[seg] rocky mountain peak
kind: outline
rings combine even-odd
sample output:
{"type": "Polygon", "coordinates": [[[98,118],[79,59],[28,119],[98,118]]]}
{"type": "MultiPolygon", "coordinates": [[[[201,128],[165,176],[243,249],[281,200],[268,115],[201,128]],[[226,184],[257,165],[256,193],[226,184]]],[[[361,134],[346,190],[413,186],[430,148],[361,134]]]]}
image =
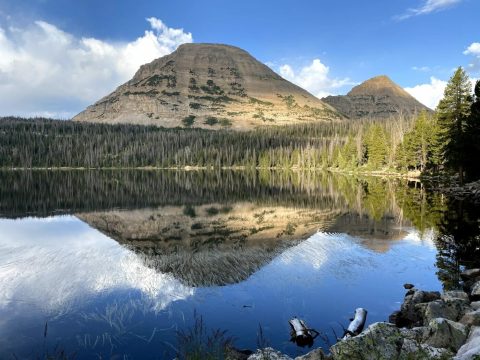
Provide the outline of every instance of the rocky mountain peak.
{"type": "Polygon", "coordinates": [[[431,112],[431,110],[422,104],[386,75],[380,75],[367,80],[359,85],[355,86],[347,95],[331,96],[321,99],[335,108],[345,116],[352,119],[365,118],[388,118],[398,116],[411,116],[416,114],[423,110],[431,112]]]}
{"type": "Polygon", "coordinates": [[[141,66],[132,79],[76,116],[74,120],[91,122],[151,124],[167,127],[199,127],[211,129],[230,128],[240,130],[245,130],[264,125],[281,125],[339,119],[343,118],[337,111],[306,91],[284,79],[244,50],[234,46],[218,44],[184,44],[172,53],[141,66]]]}

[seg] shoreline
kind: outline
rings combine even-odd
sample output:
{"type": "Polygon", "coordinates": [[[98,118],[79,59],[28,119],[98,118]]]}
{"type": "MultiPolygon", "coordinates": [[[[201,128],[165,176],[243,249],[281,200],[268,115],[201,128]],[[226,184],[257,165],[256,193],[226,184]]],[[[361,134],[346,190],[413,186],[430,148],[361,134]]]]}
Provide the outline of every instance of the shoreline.
{"type": "Polygon", "coordinates": [[[325,353],[321,347],[317,348],[302,356],[292,358],[270,347],[256,350],[252,355],[243,357],[244,360],[259,360],[267,358],[274,360],[350,360],[371,359],[379,360],[402,359],[445,360],[449,359],[464,360],[475,360],[480,358],[480,269],[472,269],[461,272],[462,284],[462,289],[439,292],[435,291],[424,291],[416,288],[410,284],[405,284],[406,294],[400,309],[392,313],[387,321],[372,323],[358,335],[341,339],[329,348],[329,352],[325,353]]]}

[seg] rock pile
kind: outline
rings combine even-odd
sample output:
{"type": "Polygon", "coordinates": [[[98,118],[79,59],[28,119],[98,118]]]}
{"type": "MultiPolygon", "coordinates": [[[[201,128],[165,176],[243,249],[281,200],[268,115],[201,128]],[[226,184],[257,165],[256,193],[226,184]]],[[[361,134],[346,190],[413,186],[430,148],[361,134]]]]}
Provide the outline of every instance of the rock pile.
{"type": "MultiPolygon", "coordinates": [[[[366,330],[359,335],[339,342],[330,348],[330,354],[326,355],[321,349],[317,349],[306,355],[294,360],[315,360],[319,359],[346,360],[365,359],[369,360],[410,359],[439,359],[476,360],[480,359],[480,269],[470,269],[461,274],[464,286],[463,290],[447,291],[443,293],[424,291],[408,286],[404,301],[399,311],[394,312],[390,317],[388,322],[371,324],[366,330]]],[[[248,360],[267,359],[277,359],[286,360],[290,358],[271,349],[263,349],[250,356],[248,360]],[[269,357],[262,357],[265,353],[269,357]]]]}

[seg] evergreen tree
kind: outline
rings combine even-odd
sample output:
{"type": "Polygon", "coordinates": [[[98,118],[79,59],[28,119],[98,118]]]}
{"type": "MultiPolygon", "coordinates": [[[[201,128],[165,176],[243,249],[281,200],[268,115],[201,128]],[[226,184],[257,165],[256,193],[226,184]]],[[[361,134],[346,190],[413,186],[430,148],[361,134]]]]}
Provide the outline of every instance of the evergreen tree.
{"type": "Polygon", "coordinates": [[[480,176],[480,167],[477,165],[480,158],[480,80],[478,80],[475,85],[474,98],[471,108],[471,113],[467,120],[465,135],[467,145],[467,149],[465,158],[466,164],[465,164],[467,175],[472,179],[478,179],[480,176]]]}
{"type": "Polygon", "coordinates": [[[368,167],[375,169],[381,169],[385,165],[388,153],[388,142],[386,134],[384,129],[378,124],[373,124],[368,130],[365,139],[367,162],[368,167]]]}
{"type": "Polygon", "coordinates": [[[464,160],[465,148],[465,138],[464,134],[466,122],[470,114],[472,101],[471,92],[471,84],[467,75],[461,66],[459,67],[449,81],[446,87],[443,98],[437,106],[437,114],[441,132],[444,162],[447,168],[456,168],[459,174],[461,184],[463,181],[463,174],[465,162],[464,160]]]}

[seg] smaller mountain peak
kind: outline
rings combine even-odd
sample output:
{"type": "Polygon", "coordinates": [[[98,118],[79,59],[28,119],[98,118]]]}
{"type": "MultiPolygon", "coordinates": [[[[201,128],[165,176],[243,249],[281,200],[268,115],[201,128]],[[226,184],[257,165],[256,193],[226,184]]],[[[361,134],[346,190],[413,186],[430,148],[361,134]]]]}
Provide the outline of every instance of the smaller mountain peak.
{"type": "Polygon", "coordinates": [[[386,75],[380,75],[369,79],[365,81],[359,85],[354,87],[347,95],[350,96],[364,95],[366,94],[371,95],[391,93],[395,94],[397,96],[409,96],[401,87],[394,82],[386,75]]]}

